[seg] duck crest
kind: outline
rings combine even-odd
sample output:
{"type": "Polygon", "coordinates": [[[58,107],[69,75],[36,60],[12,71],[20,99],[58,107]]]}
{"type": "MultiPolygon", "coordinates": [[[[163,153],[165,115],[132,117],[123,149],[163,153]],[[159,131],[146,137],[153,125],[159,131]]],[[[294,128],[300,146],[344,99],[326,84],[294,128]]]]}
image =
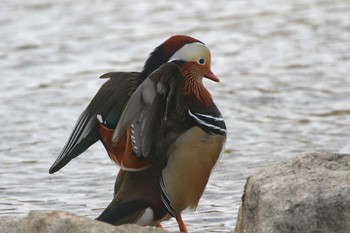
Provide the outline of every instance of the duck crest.
{"type": "Polygon", "coordinates": [[[160,45],[154,49],[145,63],[143,70],[141,74],[141,79],[142,81],[147,78],[150,74],[160,66],[165,63],[168,62],[172,55],[178,50],[186,44],[195,42],[204,43],[202,42],[189,36],[183,35],[176,35],[171,37],[165,41],[160,45]]]}

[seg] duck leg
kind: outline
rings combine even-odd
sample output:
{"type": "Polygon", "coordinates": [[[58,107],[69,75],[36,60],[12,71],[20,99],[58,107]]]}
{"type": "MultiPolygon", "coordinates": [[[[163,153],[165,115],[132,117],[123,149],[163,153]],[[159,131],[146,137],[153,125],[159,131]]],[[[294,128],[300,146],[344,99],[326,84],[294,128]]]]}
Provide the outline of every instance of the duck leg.
{"type": "Polygon", "coordinates": [[[187,227],[186,226],[182,219],[181,213],[180,213],[178,214],[177,214],[175,218],[176,218],[176,220],[178,223],[179,228],[181,232],[188,233],[187,227]]]}
{"type": "Polygon", "coordinates": [[[163,226],[159,223],[158,222],[155,226],[156,228],[160,228],[163,229],[163,226]]]}

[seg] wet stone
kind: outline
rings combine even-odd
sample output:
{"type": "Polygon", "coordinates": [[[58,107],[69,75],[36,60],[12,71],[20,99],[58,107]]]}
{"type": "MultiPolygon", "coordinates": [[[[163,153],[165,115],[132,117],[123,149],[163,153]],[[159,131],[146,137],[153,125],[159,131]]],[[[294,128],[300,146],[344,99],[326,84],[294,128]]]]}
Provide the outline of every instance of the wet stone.
{"type": "Polygon", "coordinates": [[[164,233],[169,232],[162,229],[148,227],[144,227],[133,224],[128,224],[120,226],[115,226],[86,217],[77,216],[67,212],[59,211],[38,211],[31,211],[25,218],[14,218],[6,217],[0,218],[0,232],[5,233],[63,233],[61,232],[70,233],[164,233]]]}
{"type": "Polygon", "coordinates": [[[271,166],[263,169],[248,178],[243,195],[236,226],[235,233],[294,233],[307,232],[328,233],[332,232],[343,233],[348,233],[350,228],[350,154],[320,153],[308,153],[271,166]]]}

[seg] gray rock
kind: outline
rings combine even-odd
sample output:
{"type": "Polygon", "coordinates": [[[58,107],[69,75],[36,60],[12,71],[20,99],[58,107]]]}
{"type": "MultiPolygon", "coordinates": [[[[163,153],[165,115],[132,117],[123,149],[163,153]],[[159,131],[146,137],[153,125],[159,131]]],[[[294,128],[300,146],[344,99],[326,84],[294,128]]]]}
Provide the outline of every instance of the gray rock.
{"type": "Polygon", "coordinates": [[[98,221],[85,217],[78,216],[62,211],[31,211],[25,218],[14,218],[6,217],[0,218],[0,232],[3,233],[166,233],[167,231],[160,229],[148,227],[143,227],[133,224],[129,224],[116,227],[106,223],[98,221]]]}
{"type": "Polygon", "coordinates": [[[260,171],[252,176],[248,177],[243,196],[240,208],[235,231],[237,233],[346,233],[350,233],[350,154],[320,153],[307,153],[290,160],[273,165],[260,171]]]}

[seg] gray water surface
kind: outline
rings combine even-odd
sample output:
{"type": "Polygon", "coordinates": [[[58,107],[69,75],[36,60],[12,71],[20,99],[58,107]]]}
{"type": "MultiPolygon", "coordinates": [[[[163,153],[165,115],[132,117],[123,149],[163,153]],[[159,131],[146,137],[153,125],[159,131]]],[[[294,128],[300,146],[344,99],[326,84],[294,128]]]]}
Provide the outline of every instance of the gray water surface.
{"type": "MultiPolygon", "coordinates": [[[[78,117],[104,81],[97,79],[101,74],[112,71],[140,71],[149,53],[164,40],[174,34],[188,34],[205,42],[212,50],[212,68],[222,83],[205,82],[226,120],[229,134],[225,150],[214,172],[196,211],[182,214],[190,232],[229,232],[234,226],[246,177],[259,169],[302,152],[315,151],[350,152],[350,0],[303,0],[287,1],[269,0],[167,1],[134,1],[80,0],[76,1],[18,0],[5,0],[0,3],[0,105],[1,128],[0,133],[0,216],[22,216],[32,209],[63,210],[94,218],[108,205],[112,197],[114,180],[118,169],[108,158],[100,142],[95,145],[56,174],[49,175],[48,170],[65,143],[78,117]]],[[[177,230],[176,222],[172,220],[162,225],[171,230],[177,230]]]]}

